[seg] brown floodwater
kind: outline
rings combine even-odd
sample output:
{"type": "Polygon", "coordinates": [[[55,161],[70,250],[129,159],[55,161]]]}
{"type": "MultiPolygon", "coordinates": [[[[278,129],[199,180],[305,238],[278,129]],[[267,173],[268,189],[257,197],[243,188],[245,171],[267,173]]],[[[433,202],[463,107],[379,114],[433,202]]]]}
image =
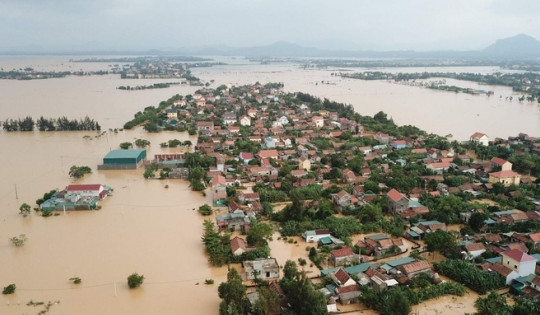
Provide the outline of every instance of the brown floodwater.
{"type": "MultiPolygon", "coordinates": [[[[0,177],[0,288],[14,282],[17,286],[16,294],[0,296],[0,314],[37,314],[42,308],[26,306],[29,301],[61,302],[51,307],[51,314],[217,314],[219,300],[216,287],[226,279],[227,267],[213,268],[209,266],[201,241],[203,219],[194,209],[212,199],[191,191],[186,182],[179,180],[143,180],[142,169],[125,171],[97,171],[97,166],[109,150],[118,148],[119,143],[144,138],[151,142],[148,158],[157,153],[179,152],[179,149],[160,148],[159,143],[174,139],[196,141],[185,133],[169,132],[148,134],[139,128],[96,137],[96,132],[7,133],[0,130],[0,177]],[[19,206],[25,202],[34,205],[35,200],[51,189],[61,189],[74,181],[67,176],[71,165],[88,165],[94,171],[75,183],[101,183],[114,187],[113,195],[102,202],[102,210],[60,213],[56,216],[44,218],[35,214],[23,219],[18,213],[19,206]],[[126,277],[133,272],[144,274],[145,281],[142,287],[131,291],[127,288],[126,277]],[[29,239],[23,247],[15,248],[7,239],[25,233],[29,239]],[[68,279],[75,276],[83,279],[81,285],[72,284],[68,279]],[[204,285],[204,279],[215,279],[215,285],[204,285]]],[[[204,80],[216,79],[214,86],[225,83],[245,83],[275,81],[285,82],[286,90],[303,91],[353,104],[361,112],[371,114],[383,109],[399,123],[417,123],[420,127],[445,134],[467,135],[479,129],[491,135],[483,114],[477,117],[480,127],[462,124],[456,113],[468,116],[467,108],[483,109],[489,117],[498,119],[501,114],[508,123],[496,130],[502,135],[515,134],[518,130],[540,135],[536,105],[500,101],[493,98],[448,93],[382,82],[343,80],[331,76],[327,70],[300,70],[291,65],[245,65],[237,59],[238,65],[196,70],[204,80]],[[448,131],[442,127],[440,117],[449,122],[448,131]],[[438,113],[438,120],[430,121],[430,112],[438,113]],[[330,81],[336,85],[317,85],[321,80],[330,81]]],[[[119,128],[137,112],[147,106],[153,106],[175,94],[192,94],[197,87],[176,86],[166,89],[135,91],[115,90],[118,85],[142,85],[173,80],[122,80],[113,75],[29,81],[0,81],[0,119],[34,116],[81,118],[86,115],[98,121],[104,128],[119,128]]],[[[28,66],[41,70],[106,70],[108,63],[68,64],[69,57],[11,57],[1,56],[0,65],[4,70],[28,66]]],[[[310,264],[303,240],[296,238],[296,245],[278,239],[276,233],[271,243],[272,253],[282,266],[287,259],[305,258],[308,263],[306,270],[317,272],[310,264]]],[[[511,93],[508,89],[497,87],[503,95],[511,93]]]]}

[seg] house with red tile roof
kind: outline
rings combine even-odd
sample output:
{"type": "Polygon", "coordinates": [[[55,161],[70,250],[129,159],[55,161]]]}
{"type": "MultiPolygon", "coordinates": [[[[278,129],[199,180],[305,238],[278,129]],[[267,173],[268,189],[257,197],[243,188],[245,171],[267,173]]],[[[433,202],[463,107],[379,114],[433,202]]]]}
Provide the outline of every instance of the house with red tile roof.
{"type": "Polygon", "coordinates": [[[410,279],[414,278],[422,273],[426,273],[431,271],[431,266],[428,261],[422,260],[418,260],[420,261],[417,261],[402,265],[401,265],[397,268],[410,279]]]}
{"type": "Polygon", "coordinates": [[[336,194],[332,194],[332,200],[334,204],[340,207],[347,207],[352,205],[352,197],[350,194],[343,190],[340,191],[340,192],[336,194]]]}
{"type": "Polygon", "coordinates": [[[329,260],[335,267],[341,266],[358,264],[359,262],[359,255],[354,253],[352,249],[348,246],[344,246],[344,247],[340,249],[336,249],[331,252],[329,260]]]}
{"type": "Polygon", "coordinates": [[[490,138],[485,134],[480,132],[476,132],[469,138],[470,142],[475,142],[488,147],[490,138]]]}
{"type": "Polygon", "coordinates": [[[504,159],[497,157],[495,157],[491,159],[490,162],[492,168],[498,168],[503,171],[508,170],[512,170],[512,163],[504,159]]]}
{"type": "Polygon", "coordinates": [[[486,251],[486,247],[481,243],[472,243],[464,246],[463,246],[466,253],[467,259],[473,259],[479,256],[486,251]]]}
{"type": "Polygon", "coordinates": [[[504,185],[506,187],[513,185],[519,185],[520,181],[521,175],[511,170],[505,170],[501,171],[489,173],[489,183],[500,183],[504,185]]]}
{"type": "Polygon", "coordinates": [[[502,265],[512,270],[517,272],[521,276],[526,276],[535,273],[536,262],[535,258],[527,254],[516,249],[512,249],[501,253],[502,259],[502,265]]]}
{"type": "Polygon", "coordinates": [[[387,197],[387,201],[389,213],[398,214],[405,210],[409,207],[409,199],[395,189],[391,189],[386,195],[387,197]]]}
{"type": "Polygon", "coordinates": [[[233,255],[238,256],[242,254],[247,251],[250,251],[255,249],[255,247],[249,247],[244,239],[241,238],[237,236],[230,240],[230,242],[231,250],[233,254],[233,255]]]}

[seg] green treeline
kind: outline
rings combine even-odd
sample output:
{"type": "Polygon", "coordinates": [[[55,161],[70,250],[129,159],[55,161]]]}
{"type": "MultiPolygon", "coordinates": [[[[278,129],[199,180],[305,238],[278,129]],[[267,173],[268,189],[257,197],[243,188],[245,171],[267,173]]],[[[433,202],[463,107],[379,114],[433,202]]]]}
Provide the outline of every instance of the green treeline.
{"type": "MultiPolygon", "coordinates": [[[[419,79],[440,78],[445,78],[475,82],[488,85],[500,85],[512,87],[514,91],[524,92],[530,95],[528,101],[540,100],[540,88],[537,87],[540,79],[540,74],[535,72],[517,73],[502,73],[498,72],[491,74],[469,73],[433,72],[411,73],[392,73],[376,71],[370,72],[365,72],[348,74],[343,72],[340,76],[344,77],[366,80],[393,80],[397,82],[402,81],[406,81],[419,79]]],[[[448,90],[458,92],[455,87],[443,86],[448,90]]],[[[465,93],[467,89],[463,89],[465,93]]]]}
{"type": "Polygon", "coordinates": [[[488,272],[477,269],[471,264],[465,261],[457,259],[448,259],[435,264],[434,265],[434,269],[441,274],[451,278],[457,282],[465,284],[466,286],[480,294],[484,294],[491,290],[502,288],[505,284],[504,279],[498,274],[494,272],[488,272]]]}
{"type": "Polygon", "coordinates": [[[36,122],[32,117],[28,116],[23,119],[6,119],[4,122],[0,122],[4,130],[9,132],[20,131],[33,131],[36,125],[39,131],[80,131],[95,130],[100,131],[101,127],[98,122],[95,121],[87,116],[82,119],[69,119],[64,116],[56,119],[52,118],[44,118],[42,115],[36,122]]]}
{"type": "Polygon", "coordinates": [[[163,88],[168,88],[172,85],[178,85],[181,83],[179,82],[169,82],[165,83],[155,83],[151,85],[137,86],[121,86],[117,87],[117,89],[122,90],[126,90],[130,91],[137,90],[156,89],[163,88]]]}

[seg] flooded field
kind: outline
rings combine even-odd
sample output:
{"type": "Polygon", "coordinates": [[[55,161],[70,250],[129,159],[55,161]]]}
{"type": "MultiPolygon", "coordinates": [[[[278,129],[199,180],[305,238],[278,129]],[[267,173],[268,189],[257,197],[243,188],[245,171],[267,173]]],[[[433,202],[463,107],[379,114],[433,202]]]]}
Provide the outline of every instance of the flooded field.
{"type": "MultiPolygon", "coordinates": [[[[141,129],[109,133],[98,138],[96,132],[8,133],[0,131],[1,156],[0,211],[0,285],[17,284],[16,294],[0,297],[0,314],[37,314],[42,308],[25,305],[31,300],[37,302],[60,301],[51,307],[52,314],[216,314],[219,302],[217,287],[226,277],[227,268],[210,268],[200,239],[203,219],[194,209],[211,199],[191,191],[186,182],[169,180],[143,180],[142,169],[126,171],[96,171],[104,155],[124,142],[142,138],[151,141],[148,158],[158,153],[171,153],[179,150],[162,148],[158,144],[173,139],[196,141],[186,134],[173,132],[148,134],[141,129]],[[35,214],[23,219],[17,212],[22,203],[32,204],[50,189],[61,189],[71,183],[100,183],[113,187],[113,195],[102,202],[102,210],[59,213],[56,217],[43,218],[35,214]],[[67,175],[71,165],[90,166],[94,172],[75,182],[67,175]],[[128,290],[126,277],[133,272],[144,274],[145,283],[137,290],[128,290]],[[15,248],[7,239],[25,233],[29,239],[23,247],[15,248]],[[82,284],[74,285],[69,279],[76,276],[82,278],[82,284]],[[215,285],[205,286],[204,279],[215,279],[215,285]]],[[[330,70],[303,70],[290,65],[238,65],[229,68],[225,66],[193,71],[205,80],[217,80],[212,86],[228,83],[246,83],[274,81],[284,82],[287,90],[305,92],[352,104],[363,114],[373,114],[383,109],[399,123],[417,124],[427,130],[443,134],[452,133],[456,139],[463,139],[476,130],[499,136],[513,135],[520,131],[540,136],[539,116],[536,105],[501,101],[497,99],[450,93],[388,83],[345,80],[332,76],[330,70]],[[323,80],[332,84],[319,84],[323,80]]],[[[100,123],[105,130],[121,127],[134,113],[177,94],[192,94],[197,87],[175,86],[171,88],[130,92],[115,89],[120,85],[141,85],[172,80],[122,80],[113,75],[29,81],[0,81],[0,120],[30,116],[81,118],[87,115],[100,123]]],[[[107,70],[107,64],[68,64],[66,57],[22,57],[18,59],[0,57],[0,65],[5,69],[30,66],[44,70],[69,68],[91,70],[107,70]]],[[[292,244],[280,239],[275,233],[269,247],[281,266],[288,259],[306,258],[305,270],[317,273],[316,268],[311,266],[305,248],[309,245],[299,238],[293,238],[292,244]]],[[[434,309],[444,312],[451,301],[445,297],[414,308],[420,313],[434,309]]],[[[465,297],[455,301],[467,306],[462,309],[470,313],[470,301],[465,297]]],[[[496,94],[512,93],[506,88],[500,88],[496,94]]]]}

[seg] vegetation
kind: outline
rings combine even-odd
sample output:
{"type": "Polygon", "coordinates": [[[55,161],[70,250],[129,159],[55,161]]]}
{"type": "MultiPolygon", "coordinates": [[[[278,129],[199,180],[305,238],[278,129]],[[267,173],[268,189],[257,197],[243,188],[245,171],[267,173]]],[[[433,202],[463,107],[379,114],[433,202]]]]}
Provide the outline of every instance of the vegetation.
{"type": "Polygon", "coordinates": [[[52,190],[46,193],[44,193],[43,197],[36,200],[36,204],[39,206],[40,205],[45,201],[48,200],[54,196],[57,192],[56,188],[55,190],[52,190]]]}
{"type": "Polygon", "coordinates": [[[80,284],[82,281],[83,280],[79,277],[73,277],[69,279],[71,281],[75,284],[80,284]]]}
{"type": "Polygon", "coordinates": [[[9,132],[18,131],[33,131],[36,124],[39,131],[66,131],[89,130],[95,130],[100,131],[101,127],[98,123],[86,116],[82,119],[77,120],[75,119],[71,120],[64,116],[56,119],[51,118],[47,119],[42,116],[35,122],[32,117],[28,116],[26,118],[17,120],[11,119],[6,119],[2,124],[4,130],[9,132]]]}
{"type": "Polygon", "coordinates": [[[127,150],[133,147],[133,144],[130,142],[122,142],[121,144],[120,142],[119,148],[123,150],[127,150]]]}
{"type": "Polygon", "coordinates": [[[219,315],[238,314],[249,314],[250,308],[250,304],[246,294],[246,287],[242,283],[242,279],[235,268],[230,268],[227,275],[227,282],[223,282],[219,285],[218,290],[219,296],[222,300],[219,306],[219,315]]]}
{"type": "Polygon", "coordinates": [[[26,203],[24,203],[20,206],[19,210],[19,214],[23,216],[23,217],[27,217],[30,214],[31,210],[31,206],[26,203]]]}
{"type": "Polygon", "coordinates": [[[213,212],[213,211],[212,207],[207,204],[203,204],[205,205],[200,206],[198,210],[203,216],[207,216],[212,214],[213,212]]]}
{"type": "Polygon", "coordinates": [[[505,281],[499,274],[491,272],[487,272],[476,269],[473,265],[463,260],[452,259],[448,259],[435,264],[434,265],[434,269],[438,272],[453,279],[458,282],[463,284],[480,294],[484,294],[491,290],[498,289],[505,285],[505,281]]]}
{"type": "Polygon", "coordinates": [[[12,294],[14,293],[16,289],[16,285],[14,284],[9,284],[9,285],[3,288],[2,294],[6,295],[8,294],[12,294]]]}
{"type": "Polygon", "coordinates": [[[78,166],[74,165],[72,166],[71,167],[69,173],[68,173],[70,177],[72,177],[76,179],[82,178],[85,174],[89,174],[93,172],[92,171],[90,167],[86,166],[78,166]]]}
{"type": "Polygon", "coordinates": [[[9,239],[12,243],[14,245],[17,247],[21,247],[26,243],[27,239],[26,235],[24,234],[20,234],[17,238],[17,236],[12,237],[9,239]]]}
{"type": "Polygon", "coordinates": [[[150,141],[143,139],[136,139],[135,142],[134,141],[136,147],[141,148],[145,148],[151,145],[150,141]]]}
{"type": "Polygon", "coordinates": [[[309,279],[307,277],[305,273],[298,271],[296,263],[288,259],[283,268],[283,277],[280,281],[280,285],[288,298],[291,305],[291,309],[297,314],[327,314],[326,305],[326,301],[323,295],[319,291],[315,290],[309,279]]]}
{"type": "Polygon", "coordinates": [[[144,276],[136,273],[130,274],[127,278],[128,287],[131,289],[136,288],[143,284],[144,278],[144,276]]]}
{"type": "Polygon", "coordinates": [[[156,89],[164,88],[168,88],[172,85],[178,85],[181,83],[179,82],[169,82],[167,83],[155,83],[151,85],[133,86],[121,86],[117,87],[117,89],[122,90],[132,91],[137,90],[156,89]]]}
{"type": "Polygon", "coordinates": [[[466,288],[462,285],[458,283],[447,282],[436,285],[431,285],[428,281],[421,289],[415,289],[404,286],[397,287],[392,290],[387,290],[379,293],[373,289],[366,287],[362,287],[363,293],[361,299],[365,305],[378,311],[382,314],[386,314],[405,315],[410,313],[411,305],[419,304],[427,300],[439,297],[445,295],[452,295],[461,296],[465,294],[466,288]]]}

